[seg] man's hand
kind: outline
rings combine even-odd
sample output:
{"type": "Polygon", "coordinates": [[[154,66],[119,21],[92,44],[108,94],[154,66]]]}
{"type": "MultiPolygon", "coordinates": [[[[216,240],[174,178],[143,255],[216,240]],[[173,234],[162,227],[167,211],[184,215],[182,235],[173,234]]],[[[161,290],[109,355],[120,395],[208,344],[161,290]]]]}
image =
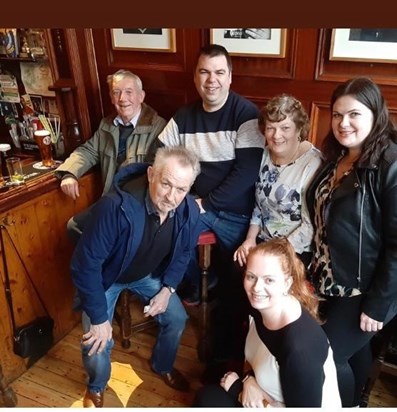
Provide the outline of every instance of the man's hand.
{"type": "Polygon", "coordinates": [[[171,293],[168,288],[164,287],[163,287],[158,294],[153,297],[150,301],[150,307],[148,311],[146,312],[144,316],[146,317],[150,316],[154,316],[165,312],[168,306],[169,298],[170,300],[171,293]]]}
{"type": "Polygon", "coordinates": [[[73,200],[77,200],[75,199],[80,196],[79,193],[79,185],[77,180],[73,177],[66,177],[61,181],[60,185],[61,189],[66,195],[71,197],[73,200]]]}
{"type": "Polygon", "coordinates": [[[383,327],[383,322],[379,322],[371,318],[364,313],[361,313],[360,320],[360,327],[362,331],[367,332],[376,332],[382,329],[383,327]]]}
{"type": "Polygon", "coordinates": [[[104,321],[106,322],[96,325],[91,325],[89,332],[83,335],[83,342],[82,340],[83,345],[92,345],[92,346],[88,354],[90,356],[96,353],[101,353],[106,347],[107,342],[112,339],[112,327],[109,321],[104,321]]]}

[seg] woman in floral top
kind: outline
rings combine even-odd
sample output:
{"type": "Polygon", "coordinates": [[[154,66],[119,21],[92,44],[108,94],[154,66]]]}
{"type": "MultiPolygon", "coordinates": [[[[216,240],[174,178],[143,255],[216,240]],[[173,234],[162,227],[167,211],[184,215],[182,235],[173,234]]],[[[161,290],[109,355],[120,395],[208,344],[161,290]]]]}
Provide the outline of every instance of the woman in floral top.
{"type": "Polygon", "coordinates": [[[246,239],[235,252],[234,259],[238,261],[241,267],[245,264],[248,253],[257,243],[280,237],[286,237],[306,266],[310,261],[313,229],[305,201],[305,191],[312,179],[321,164],[321,153],[307,140],[309,128],[309,118],[301,103],[292,96],[284,94],[272,98],[262,110],[259,122],[261,130],[264,135],[266,145],[262,159],[258,180],[256,184],[255,205],[246,239]]]}

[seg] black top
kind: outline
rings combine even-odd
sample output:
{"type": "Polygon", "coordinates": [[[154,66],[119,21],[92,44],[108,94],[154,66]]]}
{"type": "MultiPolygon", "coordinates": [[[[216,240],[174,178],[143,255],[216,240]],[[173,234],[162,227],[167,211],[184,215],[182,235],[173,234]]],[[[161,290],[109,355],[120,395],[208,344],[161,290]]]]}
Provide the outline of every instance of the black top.
{"type": "Polygon", "coordinates": [[[140,199],[145,205],[145,223],[143,235],[141,243],[132,262],[116,282],[119,283],[127,283],[141,279],[151,273],[160,266],[164,259],[168,256],[171,251],[172,238],[173,234],[174,219],[174,215],[172,212],[160,226],[160,218],[155,210],[147,191],[144,199],[140,199]]]}

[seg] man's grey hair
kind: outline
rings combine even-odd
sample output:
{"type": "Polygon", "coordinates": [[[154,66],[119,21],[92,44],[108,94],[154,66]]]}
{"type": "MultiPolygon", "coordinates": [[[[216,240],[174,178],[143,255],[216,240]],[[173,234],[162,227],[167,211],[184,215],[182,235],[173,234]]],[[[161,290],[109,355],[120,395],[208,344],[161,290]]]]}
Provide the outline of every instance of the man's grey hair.
{"type": "Polygon", "coordinates": [[[134,80],[138,88],[142,91],[143,89],[143,85],[141,79],[136,75],[130,71],[122,69],[121,69],[112,74],[107,76],[107,82],[108,84],[110,92],[113,88],[113,84],[122,80],[126,78],[130,78],[134,80]]]}
{"type": "Polygon", "coordinates": [[[193,171],[194,179],[200,174],[201,169],[199,160],[196,154],[189,150],[183,146],[168,146],[164,147],[157,149],[153,165],[153,169],[162,170],[165,165],[170,158],[176,158],[179,164],[183,167],[191,167],[193,171]]]}

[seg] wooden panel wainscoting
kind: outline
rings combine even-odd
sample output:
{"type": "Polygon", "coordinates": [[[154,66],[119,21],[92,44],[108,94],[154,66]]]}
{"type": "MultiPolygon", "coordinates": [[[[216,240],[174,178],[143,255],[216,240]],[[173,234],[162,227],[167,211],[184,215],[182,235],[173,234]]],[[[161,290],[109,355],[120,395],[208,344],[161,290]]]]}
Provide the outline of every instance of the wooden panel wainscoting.
{"type": "Polygon", "coordinates": [[[310,117],[311,123],[310,127],[309,140],[317,147],[321,149],[322,144],[324,139],[326,135],[330,129],[330,112],[329,103],[313,102],[310,113],[310,117]]]}
{"type": "MultiPolygon", "coordinates": [[[[80,197],[75,201],[65,195],[58,187],[54,190],[40,195],[9,210],[0,215],[0,221],[5,222],[8,231],[33,281],[55,322],[54,333],[55,342],[63,337],[78,323],[78,315],[72,311],[72,301],[74,290],[70,276],[69,267],[73,247],[67,236],[66,225],[68,219],[98,199],[100,187],[97,174],[91,173],[80,179],[80,197]]],[[[41,316],[44,312],[19,259],[8,237],[3,233],[15,315],[17,326],[30,322],[37,316],[41,316]]],[[[3,286],[0,295],[0,336],[1,342],[0,361],[6,381],[10,382],[26,370],[27,361],[22,359],[13,353],[12,328],[3,286]]],[[[4,269],[2,261],[0,267],[2,280],[4,278],[4,269]]]]}

